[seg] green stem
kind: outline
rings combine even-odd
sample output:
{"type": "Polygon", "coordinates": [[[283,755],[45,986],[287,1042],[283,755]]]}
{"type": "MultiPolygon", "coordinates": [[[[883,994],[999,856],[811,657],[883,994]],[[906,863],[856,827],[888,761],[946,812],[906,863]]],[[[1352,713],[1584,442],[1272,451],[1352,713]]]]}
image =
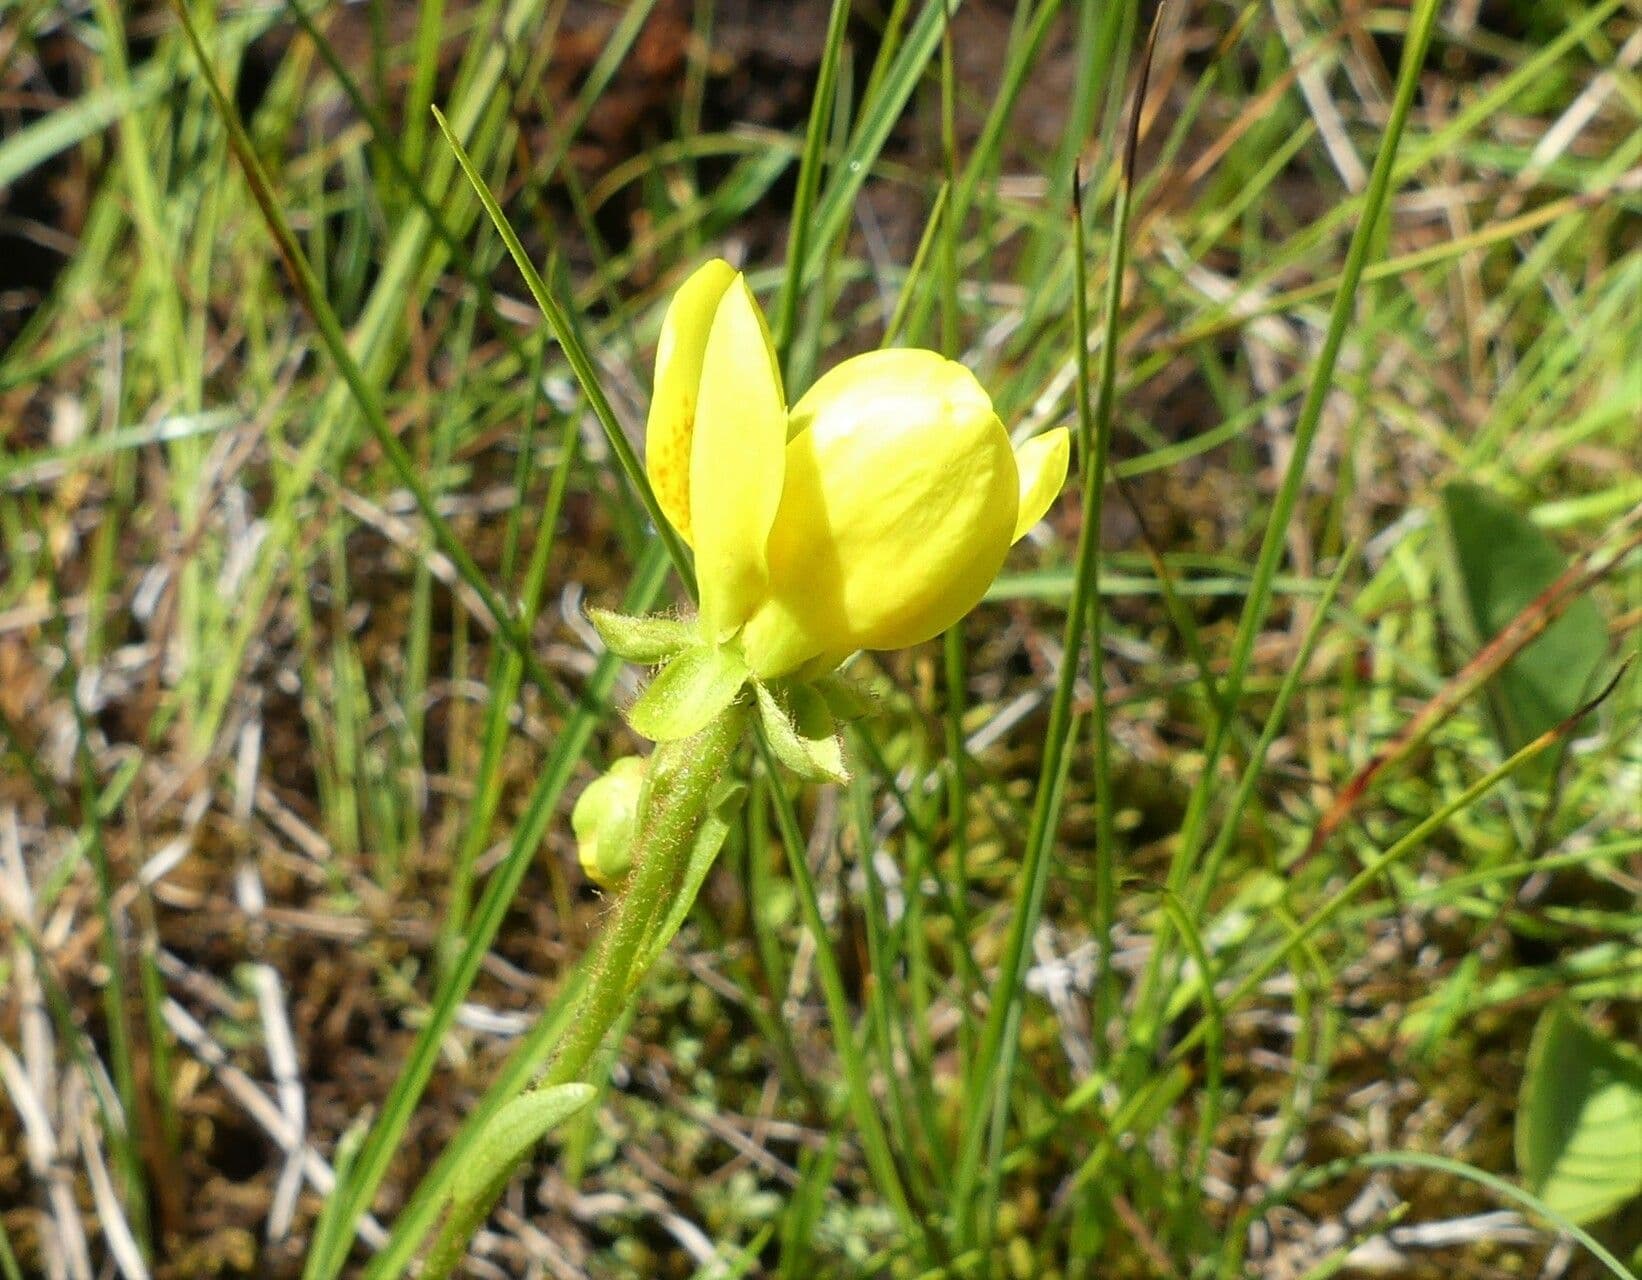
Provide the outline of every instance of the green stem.
{"type": "Polygon", "coordinates": [[[745,709],[736,704],[691,738],[659,744],[650,759],[643,810],[635,836],[633,877],[601,935],[594,974],[561,1046],[542,1082],[546,1088],[578,1080],[643,975],[631,971],[656,918],[677,890],[684,866],[715,787],[725,774],[745,724],[745,709]]]}
{"type": "MultiPolygon", "coordinates": [[[[744,706],[737,703],[693,737],[659,744],[651,757],[634,844],[633,874],[600,936],[590,978],[556,1053],[538,1087],[551,1088],[579,1080],[627,1005],[648,964],[644,951],[657,922],[678,890],[693,845],[715,789],[729,767],[747,720],[744,706]]],[[[452,1273],[512,1174],[511,1168],[475,1200],[454,1205],[423,1271],[424,1280],[441,1280],[452,1273]]]]}

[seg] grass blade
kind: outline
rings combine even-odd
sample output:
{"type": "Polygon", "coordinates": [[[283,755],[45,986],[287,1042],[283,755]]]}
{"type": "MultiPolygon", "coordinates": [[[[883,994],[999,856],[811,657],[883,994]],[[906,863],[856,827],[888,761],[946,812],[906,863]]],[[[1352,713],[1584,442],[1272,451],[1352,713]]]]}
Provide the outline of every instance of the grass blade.
{"type": "MultiPolygon", "coordinates": [[[[448,1031],[534,855],[574,769],[608,711],[607,703],[621,662],[606,653],[589,679],[586,695],[572,713],[547,760],[515,832],[506,858],[488,882],[459,955],[442,981],[428,1015],[378,1119],[360,1151],[348,1186],[338,1187],[327,1204],[323,1230],[317,1230],[315,1248],[304,1271],[305,1280],[334,1280],[345,1264],[354,1226],[374,1196],[437,1062],[440,1041],[448,1031]]],[[[666,560],[655,552],[635,572],[634,586],[623,607],[634,612],[651,608],[660,589],[666,560]]]]}
{"type": "Polygon", "coordinates": [[[436,544],[481,601],[499,631],[514,648],[534,681],[549,698],[557,697],[555,687],[533,653],[531,642],[437,508],[411,457],[389,425],[379,400],[369,391],[363,371],[350,350],[345,334],[292,230],[235,107],[221,85],[184,0],[173,0],[173,7],[230,138],[231,145],[296,288],[368,428],[427,523],[436,544]]]}
{"type": "Polygon", "coordinates": [[[458,162],[525,279],[528,289],[554,334],[603,429],[608,442],[631,489],[639,496],[687,592],[695,598],[695,580],[688,551],[660,508],[644,470],[605,393],[593,359],[561,304],[553,297],[490,190],[438,108],[433,108],[434,116],[458,162]]]}
{"type": "MultiPolygon", "coordinates": [[[[1180,838],[1165,881],[1170,893],[1183,894],[1204,838],[1208,807],[1217,790],[1218,763],[1235,718],[1256,639],[1268,613],[1290,523],[1306,478],[1310,455],[1353,311],[1357,288],[1388,203],[1399,144],[1409,116],[1439,7],[1437,0],[1422,0],[1412,17],[1393,105],[1364,197],[1362,217],[1351,240],[1328,325],[1295,426],[1291,455],[1268,519],[1222,686],[1225,714],[1216,717],[1205,749],[1202,772],[1189,800],[1180,838]]],[[[1139,1017],[1133,1038],[1139,1060],[1159,1035],[1165,958],[1173,954],[1160,931],[1137,1001],[1139,1017]]]]}
{"type": "MultiPolygon", "coordinates": [[[[978,1054],[969,1072],[971,1098],[958,1157],[954,1200],[961,1240],[969,1243],[975,1237],[969,1211],[980,1169],[983,1134],[989,1121],[997,1144],[1008,1113],[1006,1097],[1017,1045],[1014,1033],[1025,994],[1021,986],[1029,941],[1041,916],[1060,811],[1062,778],[1071,737],[1072,699],[1087,620],[1099,617],[1098,550],[1104,473],[1115,395],[1115,365],[1135,144],[1152,48],[1149,42],[1131,107],[1130,129],[1114,220],[1111,263],[1105,304],[1103,348],[1098,405],[1090,406],[1088,359],[1088,321],[1082,288],[1074,294],[1074,336],[1079,383],[1080,447],[1083,511],[1072,594],[1065,625],[1062,665],[1054,696],[1014,911],[978,1054]],[[994,1108],[982,1108],[982,1101],[997,1096],[994,1108]]],[[[1080,280],[1083,267],[1083,225],[1081,201],[1074,208],[1074,248],[1080,280]]],[[[1092,656],[1097,708],[1100,704],[1101,655],[1097,646],[1092,656]]]]}

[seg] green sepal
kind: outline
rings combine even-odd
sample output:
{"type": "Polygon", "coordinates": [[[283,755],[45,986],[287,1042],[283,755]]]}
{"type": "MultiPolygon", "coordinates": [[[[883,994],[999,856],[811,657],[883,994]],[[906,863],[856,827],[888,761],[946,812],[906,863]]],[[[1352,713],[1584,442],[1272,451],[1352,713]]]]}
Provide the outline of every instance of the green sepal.
{"type": "Polygon", "coordinates": [[[586,616],[608,650],[627,661],[642,665],[656,665],[667,661],[700,642],[700,635],[692,623],[661,614],[633,616],[597,608],[587,608],[586,616]]]}
{"type": "Polygon", "coordinates": [[[788,706],[783,706],[769,687],[760,682],[755,684],[761,719],[773,750],[784,766],[805,781],[844,783],[848,777],[832,711],[823,697],[809,685],[789,682],[781,691],[788,706]]]}
{"type": "Polygon", "coordinates": [[[641,693],[626,715],[634,731],[656,742],[681,739],[696,734],[733,703],[751,674],[739,650],[729,646],[698,646],[684,650],[669,662],[641,693]]]}
{"type": "Polygon", "coordinates": [[[452,1200],[461,1207],[487,1193],[493,1182],[509,1173],[532,1147],[554,1127],[587,1105],[597,1091],[586,1083],[571,1083],[525,1092],[504,1105],[479,1134],[470,1151],[454,1173],[451,1185],[452,1200]]]}
{"type": "Polygon", "coordinates": [[[870,694],[841,674],[827,674],[809,682],[809,687],[819,694],[836,720],[848,723],[865,718],[873,713],[875,705],[870,694]]]}

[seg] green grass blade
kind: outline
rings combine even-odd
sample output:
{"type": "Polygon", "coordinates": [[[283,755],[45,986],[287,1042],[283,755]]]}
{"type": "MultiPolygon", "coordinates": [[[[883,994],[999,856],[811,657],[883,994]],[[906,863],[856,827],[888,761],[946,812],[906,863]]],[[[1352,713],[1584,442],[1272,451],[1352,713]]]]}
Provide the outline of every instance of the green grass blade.
{"type": "Polygon", "coordinates": [[[796,328],[798,305],[802,292],[801,272],[807,257],[809,233],[822,171],[823,157],[837,86],[841,57],[851,6],[850,0],[833,0],[806,132],[788,234],[786,274],[778,302],[774,335],[779,364],[790,381],[792,374],[789,356],[796,328]]]}
{"type": "Polygon", "coordinates": [[[1448,1157],[1415,1151],[1370,1152],[1351,1161],[1358,1167],[1389,1169],[1413,1167],[1439,1172],[1476,1183],[1503,1199],[1517,1204],[1556,1226],[1559,1231],[1574,1240],[1619,1280],[1638,1280],[1638,1276],[1598,1240],[1576,1223],[1547,1206],[1537,1197],[1494,1174],[1448,1157]]]}
{"type": "MultiPolygon", "coordinates": [[[[355,1225],[377,1190],[437,1062],[439,1046],[488,951],[575,768],[603,717],[621,662],[606,653],[589,679],[586,697],[572,713],[556,742],[516,829],[505,861],[492,875],[476,909],[461,952],[444,977],[428,1015],[378,1119],[360,1151],[348,1186],[337,1188],[326,1208],[326,1230],[320,1231],[304,1272],[305,1280],[334,1280],[345,1264],[355,1225]]],[[[666,560],[654,553],[635,571],[634,584],[624,607],[631,612],[651,608],[660,589],[666,560]]]]}
{"type": "Polygon", "coordinates": [[[798,278],[806,288],[820,272],[822,260],[830,245],[845,228],[862,187],[919,80],[938,49],[949,1],[956,9],[958,0],[930,0],[901,43],[879,86],[869,85],[869,97],[849,148],[834,168],[832,180],[816,209],[813,221],[815,232],[805,261],[799,264],[798,278]]]}
{"type": "Polygon", "coordinates": [[[526,281],[527,287],[553,332],[604,431],[607,440],[632,491],[639,496],[687,592],[695,598],[695,580],[689,555],[676,531],[661,510],[642,465],[605,394],[592,355],[583,344],[569,315],[552,295],[497,202],[442,113],[434,107],[434,116],[447,142],[526,281]]]}
{"type": "MultiPolygon", "coordinates": [[[[1434,0],[1423,0],[1412,17],[1392,108],[1363,200],[1363,215],[1351,240],[1328,325],[1295,425],[1291,455],[1267,522],[1222,687],[1228,713],[1217,717],[1205,746],[1203,768],[1191,796],[1180,839],[1166,878],[1169,891],[1181,895],[1200,850],[1209,805],[1217,791],[1218,764],[1241,698],[1255,641],[1270,609],[1274,583],[1284,554],[1288,530],[1308,472],[1308,464],[1339,356],[1354,312],[1357,288],[1389,199],[1399,144],[1409,115],[1440,5],[1434,0]]],[[[1142,1054],[1159,1032],[1160,983],[1169,949],[1161,935],[1157,940],[1138,1001],[1140,1024],[1136,1029],[1135,1043],[1142,1054]]]]}
{"type": "Polygon", "coordinates": [[[911,1237],[922,1235],[920,1221],[913,1213],[907,1191],[887,1138],[856,1039],[855,1027],[833,943],[820,908],[819,897],[807,860],[807,844],[790,797],[782,784],[781,768],[759,725],[757,739],[761,761],[771,780],[767,793],[776,816],[804,922],[814,941],[816,964],[832,1027],[834,1042],[845,1072],[851,1115],[859,1129],[863,1150],[881,1194],[885,1196],[911,1237]]]}
{"type": "MultiPolygon", "coordinates": [[[[1129,206],[1133,169],[1133,141],[1144,96],[1149,45],[1131,112],[1131,136],[1114,216],[1109,282],[1105,303],[1103,349],[1098,405],[1091,405],[1088,360],[1088,321],[1083,288],[1074,293],[1073,337],[1079,389],[1079,447],[1083,507],[1073,587],[1064,630],[1062,666],[1054,695],[1013,915],[978,1052],[969,1072],[971,1104],[966,1113],[958,1156],[953,1207],[961,1240],[970,1244],[976,1237],[970,1211],[980,1168],[984,1133],[990,1128],[996,1149],[1007,1117],[1007,1089],[1017,1047],[1016,1031],[1025,995],[1022,985],[1029,941],[1041,916],[1060,813],[1061,787],[1071,735],[1073,693],[1087,622],[1098,611],[1099,575],[1098,546],[1107,454],[1115,395],[1115,352],[1119,344],[1121,285],[1125,268],[1129,206]],[[980,1104],[998,1090],[997,1104],[988,1110],[980,1104]]],[[[1075,269],[1083,280],[1083,226],[1081,202],[1073,210],[1075,269]]],[[[1092,656],[1097,706],[1102,702],[1098,647],[1092,656]]],[[[982,1225],[982,1235],[991,1228],[990,1219],[982,1225]]]]}
{"type": "Polygon", "coordinates": [[[0,142],[0,189],[7,188],[60,153],[74,147],[129,114],[157,101],[167,89],[164,67],[152,62],[132,77],[128,83],[102,86],[82,95],[71,104],[14,131],[0,142]]]}
{"type": "Polygon", "coordinates": [[[173,0],[173,6],[230,138],[244,174],[294,283],[359,411],[382,452],[414,500],[438,546],[486,608],[498,630],[516,650],[533,680],[550,698],[556,689],[534,654],[531,642],[437,508],[411,457],[387,421],[379,399],[371,392],[359,363],[354,358],[343,330],[292,230],[235,107],[222,88],[186,4],[173,0]]]}

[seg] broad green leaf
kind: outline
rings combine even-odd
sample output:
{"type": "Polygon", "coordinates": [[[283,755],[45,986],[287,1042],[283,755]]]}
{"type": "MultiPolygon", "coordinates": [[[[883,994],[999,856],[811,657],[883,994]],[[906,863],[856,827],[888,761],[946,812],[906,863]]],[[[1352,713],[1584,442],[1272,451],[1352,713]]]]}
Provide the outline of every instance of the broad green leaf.
{"type": "Polygon", "coordinates": [[[1549,1206],[1579,1225],[1595,1221],[1642,1194],[1642,1056],[1597,1031],[1569,1006],[1557,1004],[1547,1008],[1535,1030],[1530,1048],[1515,1131],[1517,1162],[1526,1187],[1549,1206]]]}
{"type": "Polygon", "coordinates": [[[749,676],[744,659],[732,648],[720,646],[701,646],[685,650],[658,673],[628,711],[628,721],[636,732],[657,742],[675,740],[694,735],[732,704],[749,676]]]}
{"type": "Polygon", "coordinates": [[[588,608],[587,617],[607,649],[627,661],[644,665],[652,665],[667,661],[699,641],[699,634],[693,625],[681,619],[659,615],[633,616],[596,608],[588,608]]]}
{"type": "Polygon", "coordinates": [[[529,1149],[554,1127],[586,1105],[597,1091],[586,1083],[572,1083],[551,1088],[528,1091],[505,1105],[477,1139],[467,1159],[457,1170],[452,1182],[452,1199],[459,1205],[466,1204],[487,1191],[493,1181],[507,1173],[529,1149]]]}
{"type": "MultiPolygon", "coordinates": [[[[1566,557],[1545,533],[1495,495],[1471,484],[1452,483],[1443,490],[1443,509],[1450,553],[1450,597],[1459,612],[1459,628],[1475,645],[1485,644],[1540,595],[1567,567],[1566,557]]],[[[1607,649],[1606,627],[1596,604],[1581,598],[1501,669],[1488,687],[1505,747],[1513,751],[1565,720],[1594,692],[1595,676],[1607,649]]]]}

